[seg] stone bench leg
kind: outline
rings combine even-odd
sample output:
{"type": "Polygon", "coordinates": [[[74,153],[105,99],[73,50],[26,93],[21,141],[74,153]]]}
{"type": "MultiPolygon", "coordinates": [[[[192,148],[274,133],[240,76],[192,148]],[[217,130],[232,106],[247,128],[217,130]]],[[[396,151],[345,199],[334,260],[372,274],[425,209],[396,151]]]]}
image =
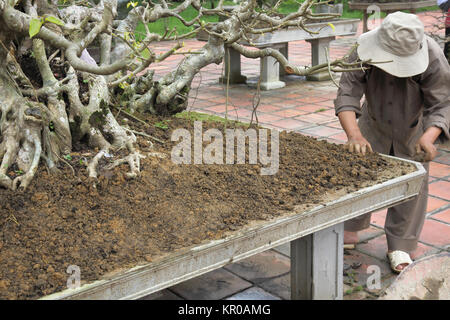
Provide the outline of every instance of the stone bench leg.
{"type": "Polygon", "coordinates": [[[344,230],[343,223],[339,224],[298,239],[291,242],[291,300],[334,299],[343,299],[343,234],[344,230]]]}
{"type": "MultiPolygon", "coordinates": [[[[327,62],[325,48],[329,49],[329,43],[335,39],[335,36],[330,37],[315,39],[305,40],[311,44],[312,67],[313,66],[327,62]]],[[[312,81],[321,81],[331,79],[327,71],[320,73],[316,74],[307,76],[307,80],[312,81]]]]}
{"type": "MultiPolygon", "coordinates": [[[[280,74],[280,67],[278,62],[274,57],[269,56],[260,59],[261,84],[260,83],[261,90],[269,90],[281,88],[285,87],[285,82],[279,80],[280,74]]],[[[287,44],[282,43],[282,44],[271,46],[272,49],[279,50],[284,54],[287,53],[286,46],[287,44]]]]}
{"type": "MultiPolygon", "coordinates": [[[[279,49],[280,53],[282,53],[285,58],[288,59],[288,43],[284,43],[279,49]]],[[[279,75],[282,76],[286,75],[286,73],[283,67],[279,64],[279,75]]]]}
{"type": "Polygon", "coordinates": [[[241,57],[240,53],[231,48],[225,48],[224,65],[224,75],[218,80],[222,83],[226,84],[228,80],[228,71],[229,73],[229,83],[234,84],[245,83],[247,78],[241,74],[241,57]]]}

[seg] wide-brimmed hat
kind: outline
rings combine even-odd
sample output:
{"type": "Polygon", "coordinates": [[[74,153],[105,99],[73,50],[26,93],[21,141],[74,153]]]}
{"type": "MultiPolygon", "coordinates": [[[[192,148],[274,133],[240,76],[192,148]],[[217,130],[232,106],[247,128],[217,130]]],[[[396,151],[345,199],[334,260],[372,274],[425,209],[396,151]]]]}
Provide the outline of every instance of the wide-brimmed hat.
{"type": "Polygon", "coordinates": [[[422,23],[416,15],[405,13],[398,11],[387,16],[379,27],[363,34],[357,39],[358,45],[357,52],[361,60],[372,60],[368,64],[372,64],[388,73],[398,77],[410,77],[422,73],[427,69],[429,61],[427,40],[424,34],[424,27],[422,23]]]}

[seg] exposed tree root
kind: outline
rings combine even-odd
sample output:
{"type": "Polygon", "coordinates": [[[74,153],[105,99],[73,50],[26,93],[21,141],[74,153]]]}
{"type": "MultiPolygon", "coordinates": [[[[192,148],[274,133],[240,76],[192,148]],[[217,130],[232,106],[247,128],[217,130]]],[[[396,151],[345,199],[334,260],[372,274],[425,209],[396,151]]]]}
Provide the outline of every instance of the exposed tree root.
{"type": "Polygon", "coordinates": [[[136,137],[133,133],[120,126],[108,108],[109,94],[105,77],[86,74],[77,74],[71,67],[67,69],[68,81],[67,85],[57,81],[49,69],[41,41],[34,41],[34,50],[45,84],[39,91],[39,95],[45,97],[44,102],[35,102],[35,97],[31,89],[29,97],[23,97],[19,86],[15,80],[22,75],[19,65],[14,64],[14,68],[8,68],[9,73],[5,75],[0,68],[0,186],[14,190],[27,188],[35,175],[37,171],[41,157],[45,160],[50,171],[54,171],[62,156],[70,154],[72,146],[72,139],[80,140],[86,137],[90,148],[102,150],[88,163],[88,173],[90,178],[97,179],[99,161],[111,151],[127,148],[130,154],[122,159],[116,160],[110,168],[125,162],[129,164],[131,170],[126,174],[127,178],[133,178],[139,175],[140,169],[140,160],[143,156],[135,148],[136,137]],[[85,105],[80,101],[79,94],[78,76],[89,83],[89,104],[85,105]],[[18,168],[15,173],[16,177],[12,179],[10,172],[15,164],[18,168]],[[67,94],[69,104],[60,96],[63,92],[67,94]]]}
{"type": "MultiPolygon", "coordinates": [[[[161,142],[148,134],[122,127],[109,109],[113,104],[133,119],[143,122],[129,113],[143,111],[163,115],[176,113],[186,109],[192,81],[201,69],[210,64],[223,62],[226,47],[231,47],[247,57],[253,58],[274,57],[289,73],[304,75],[322,71],[347,71],[362,68],[362,61],[352,65],[341,60],[308,68],[300,68],[290,65],[285,57],[271,48],[251,50],[238,44],[238,40],[245,40],[251,45],[254,36],[288,27],[305,27],[305,22],[336,17],[332,14],[313,14],[311,9],[317,0],[304,0],[297,11],[282,17],[270,15],[276,11],[262,9],[259,1],[253,0],[242,1],[231,11],[225,11],[223,0],[213,9],[207,9],[200,0],[184,0],[173,7],[165,3],[143,2],[131,9],[125,19],[115,20],[117,12],[117,0],[102,0],[96,5],[70,2],[65,9],[58,8],[58,1],[22,0],[18,2],[0,0],[0,187],[15,189],[28,187],[37,171],[40,159],[44,159],[50,172],[57,171],[58,163],[72,152],[72,143],[88,143],[88,147],[98,152],[87,165],[89,178],[97,179],[100,160],[113,152],[126,148],[129,154],[105,167],[111,169],[125,163],[130,167],[127,178],[138,177],[140,170],[140,161],[144,156],[135,148],[136,134],[161,142]],[[166,31],[163,36],[149,31],[148,24],[167,17],[174,17],[187,27],[195,26],[193,31],[179,36],[175,29],[166,31]],[[152,63],[160,62],[174,54],[187,54],[176,69],[159,78],[154,77],[154,70],[148,70],[152,63]],[[196,52],[178,52],[184,46],[179,40],[193,35],[200,30],[209,34],[208,42],[196,52]],[[157,54],[150,44],[162,40],[176,40],[174,46],[168,51],[157,54]],[[198,16],[188,21],[180,16],[190,5],[199,11],[198,16]],[[99,64],[90,56],[89,50],[95,42],[100,46],[99,64]],[[138,23],[143,23],[145,30],[144,39],[138,40],[134,36],[138,23]],[[201,18],[209,15],[218,15],[226,19],[216,22],[204,22],[201,18]],[[30,38],[30,31],[37,28],[33,22],[43,22],[30,38]]],[[[150,149],[146,156],[166,157],[150,149]]]]}
{"type": "Polygon", "coordinates": [[[121,159],[116,160],[110,165],[105,168],[109,170],[110,170],[117,166],[127,162],[130,167],[130,171],[125,174],[127,178],[132,179],[130,178],[134,178],[138,176],[140,171],[140,159],[146,158],[145,157],[145,156],[136,151],[121,159]]]}

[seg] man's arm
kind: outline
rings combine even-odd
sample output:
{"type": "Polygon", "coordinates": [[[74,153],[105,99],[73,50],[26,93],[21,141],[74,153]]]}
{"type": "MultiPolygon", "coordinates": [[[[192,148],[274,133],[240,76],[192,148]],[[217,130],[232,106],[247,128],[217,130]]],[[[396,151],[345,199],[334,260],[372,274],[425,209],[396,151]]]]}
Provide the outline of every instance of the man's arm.
{"type": "Polygon", "coordinates": [[[346,133],[348,140],[346,147],[350,152],[355,152],[364,154],[367,152],[373,152],[372,148],[370,144],[363,136],[357,124],[355,111],[341,111],[338,115],[341,125],[346,133]]]}
{"type": "Polygon", "coordinates": [[[416,153],[419,154],[424,151],[426,155],[424,160],[427,161],[431,161],[438,155],[438,151],[434,145],[434,143],[439,136],[442,132],[442,129],[437,127],[432,126],[427,129],[421,137],[416,145],[416,153]]]}
{"type": "MultiPolygon", "coordinates": [[[[366,87],[365,72],[359,69],[358,71],[346,72],[341,75],[341,77],[336,99],[334,101],[335,109],[335,113],[338,117],[342,127],[346,133],[348,141],[347,140],[346,148],[351,152],[361,152],[364,154],[367,152],[372,152],[371,146],[361,133],[356,120],[361,113],[360,101],[365,91],[366,87]]],[[[349,62],[356,61],[357,57],[356,51],[349,58],[349,62]]]]}
{"type": "Polygon", "coordinates": [[[428,69],[422,76],[420,82],[420,86],[424,99],[424,128],[425,132],[419,140],[416,146],[416,150],[418,153],[422,151],[426,151],[426,161],[432,161],[438,153],[434,144],[439,139],[442,143],[450,138],[450,67],[440,47],[432,40],[428,42],[430,47],[432,47],[432,52],[430,52],[430,64],[428,69]]]}

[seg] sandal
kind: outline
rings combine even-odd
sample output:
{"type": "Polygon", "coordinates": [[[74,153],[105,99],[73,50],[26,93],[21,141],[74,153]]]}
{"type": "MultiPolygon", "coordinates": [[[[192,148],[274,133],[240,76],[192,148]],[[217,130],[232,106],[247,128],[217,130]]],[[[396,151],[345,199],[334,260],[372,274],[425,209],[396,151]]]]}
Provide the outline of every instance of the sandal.
{"type": "Polygon", "coordinates": [[[406,269],[405,268],[401,269],[396,268],[402,264],[406,264],[411,265],[412,261],[408,253],[399,250],[395,250],[395,251],[386,253],[389,260],[391,268],[394,272],[399,273],[406,269]]]}
{"type": "Polygon", "coordinates": [[[344,231],[344,249],[346,249],[350,250],[355,249],[357,242],[358,244],[359,239],[357,233],[358,232],[354,232],[344,231]],[[350,237],[346,237],[350,234],[352,235],[350,237]]]}

